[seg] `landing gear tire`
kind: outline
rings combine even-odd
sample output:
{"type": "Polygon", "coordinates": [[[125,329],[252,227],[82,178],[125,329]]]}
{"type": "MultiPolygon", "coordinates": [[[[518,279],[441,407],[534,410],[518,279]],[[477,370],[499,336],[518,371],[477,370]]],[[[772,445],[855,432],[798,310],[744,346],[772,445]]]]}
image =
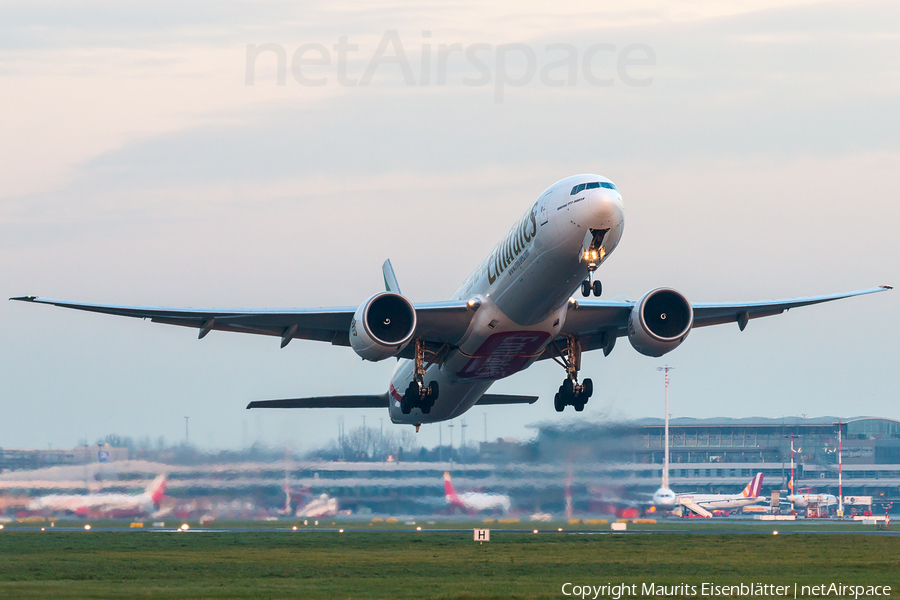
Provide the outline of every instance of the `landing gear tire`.
{"type": "Polygon", "coordinates": [[[428,385],[428,390],[421,402],[419,406],[423,413],[424,414],[429,414],[433,406],[439,395],[439,385],[437,381],[433,381],[428,385]]]}
{"type": "Polygon", "coordinates": [[[557,412],[563,412],[566,404],[562,398],[560,393],[556,393],[554,399],[554,407],[557,412]]]}
{"type": "Polygon", "coordinates": [[[585,399],[585,402],[592,396],[593,392],[593,384],[591,378],[587,378],[583,380],[582,387],[583,388],[582,393],[585,399]]]}
{"type": "Polygon", "coordinates": [[[564,380],[564,381],[561,387],[561,394],[568,400],[573,396],[574,392],[574,383],[572,379],[568,378],[564,380]]]}
{"type": "Polygon", "coordinates": [[[574,409],[578,412],[582,412],[583,411],[585,406],[585,402],[580,400],[577,400],[573,402],[573,404],[574,409]]]}
{"type": "Polygon", "coordinates": [[[402,414],[410,414],[413,408],[417,407],[420,395],[419,386],[416,381],[411,381],[401,399],[400,406],[402,414]]]}
{"type": "MultiPolygon", "coordinates": [[[[591,286],[593,291],[593,295],[596,297],[600,296],[602,292],[602,283],[598,280],[594,280],[591,286]]],[[[589,294],[583,294],[586,296],[589,294]]],[[[584,288],[584,283],[583,286],[584,288]]]]}
{"type": "Polygon", "coordinates": [[[582,294],[585,298],[586,297],[590,296],[592,287],[591,286],[591,282],[587,280],[586,280],[582,282],[581,287],[582,294]]]}

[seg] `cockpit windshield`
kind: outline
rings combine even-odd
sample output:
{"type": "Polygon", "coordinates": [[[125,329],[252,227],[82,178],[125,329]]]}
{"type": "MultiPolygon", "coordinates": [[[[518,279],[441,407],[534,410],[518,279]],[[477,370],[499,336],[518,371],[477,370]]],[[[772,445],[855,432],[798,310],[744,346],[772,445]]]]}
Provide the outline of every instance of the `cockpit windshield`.
{"type": "Polygon", "coordinates": [[[606,188],[608,189],[617,190],[614,184],[610,182],[591,182],[589,183],[585,183],[574,186],[570,194],[570,195],[574,195],[583,191],[587,189],[606,188]]]}

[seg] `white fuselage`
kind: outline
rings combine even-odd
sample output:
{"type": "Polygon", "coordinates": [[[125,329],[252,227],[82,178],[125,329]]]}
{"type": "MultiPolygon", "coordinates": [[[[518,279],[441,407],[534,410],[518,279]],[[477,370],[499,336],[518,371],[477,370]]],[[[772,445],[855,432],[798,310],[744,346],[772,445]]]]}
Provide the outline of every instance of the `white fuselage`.
{"type": "Polygon", "coordinates": [[[27,506],[28,510],[39,511],[45,510],[55,512],[67,512],[90,511],[99,512],[122,511],[152,512],[154,508],[151,496],[147,493],[137,495],[115,494],[74,495],[52,495],[35,498],[27,506]]]}
{"type": "Polygon", "coordinates": [[[807,508],[811,503],[821,506],[828,506],[838,504],[838,500],[834,495],[826,494],[794,494],[787,496],[787,501],[791,503],[796,507],[801,508],[807,508]]]}
{"type": "Polygon", "coordinates": [[[740,494],[727,495],[723,494],[677,494],[676,504],[689,501],[708,510],[732,509],[739,508],[760,502],[765,500],[765,497],[746,497],[740,494]]]}
{"type": "Polygon", "coordinates": [[[590,244],[594,231],[607,230],[600,248],[600,264],[610,255],[620,240],[624,224],[624,210],[621,196],[615,188],[602,187],[570,193],[577,184],[593,182],[611,183],[608,179],[595,175],[581,175],[564,179],[545,190],[493,251],[472,273],[453,296],[453,300],[478,300],[480,304],[464,337],[442,362],[427,367],[424,383],[438,381],[440,394],[428,415],[416,407],[406,416],[400,410],[400,396],[413,378],[414,362],[406,359],[399,360],[391,379],[389,411],[393,422],[410,424],[436,422],[453,418],[470,409],[495,381],[511,375],[530,366],[563,327],[570,298],[589,274],[588,263],[583,260],[583,252],[590,244]]]}
{"type": "Polygon", "coordinates": [[[505,512],[509,511],[511,504],[510,498],[506,495],[481,493],[477,492],[465,492],[458,496],[465,508],[472,511],[488,511],[497,510],[505,512]]]}
{"type": "Polygon", "coordinates": [[[662,487],[653,495],[653,504],[660,509],[670,510],[683,503],[692,503],[708,510],[714,510],[740,508],[763,501],[765,497],[755,496],[745,496],[741,494],[676,494],[668,488],[662,487]]]}

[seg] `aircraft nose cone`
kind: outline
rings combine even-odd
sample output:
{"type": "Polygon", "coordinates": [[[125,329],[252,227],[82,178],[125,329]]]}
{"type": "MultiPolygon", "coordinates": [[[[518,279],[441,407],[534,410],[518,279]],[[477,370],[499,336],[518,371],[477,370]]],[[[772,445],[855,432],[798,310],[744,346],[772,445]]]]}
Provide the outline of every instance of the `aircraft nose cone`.
{"type": "Polygon", "coordinates": [[[621,220],[623,215],[623,206],[620,195],[615,191],[604,188],[589,191],[587,200],[592,214],[599,222],[599,226],[611,226],[615,222],[621,220]]]}

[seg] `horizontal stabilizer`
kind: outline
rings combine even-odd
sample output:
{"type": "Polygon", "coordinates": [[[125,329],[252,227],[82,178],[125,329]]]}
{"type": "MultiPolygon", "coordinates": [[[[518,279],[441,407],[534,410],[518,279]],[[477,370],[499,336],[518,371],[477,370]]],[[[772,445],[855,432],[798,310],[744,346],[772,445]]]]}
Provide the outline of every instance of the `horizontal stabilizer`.
{"type": "MultiPolygon", "coordinates": [[[[253,401],[247,405],[246,409],[260,408],[386,408],[388,404],[387,394],[379,395],[354,395],[314,397],[306,398],[253,401]]],[[[524,404],[532,404],[538,400],[538,396],[507,395],[501,394],[485,394],[478,400],[477,405],[524,404]]]]}
{"type": "Polygon", "coordinates": [[[475,403],[478,405],[489,405],[512,404],[533,404],[538,400],[538,396],[511,395],[499,394],[485,394],[475,403]]]}
{"type": "Polygon", "coordinates": [[[388,405],[387,394],[379,395],[356,395],[332,396],[256,401],[251,402],[247,405],[246,409],[259,408],[343,408],[347,409],[354,408],[386,408],[388,405]]]}

